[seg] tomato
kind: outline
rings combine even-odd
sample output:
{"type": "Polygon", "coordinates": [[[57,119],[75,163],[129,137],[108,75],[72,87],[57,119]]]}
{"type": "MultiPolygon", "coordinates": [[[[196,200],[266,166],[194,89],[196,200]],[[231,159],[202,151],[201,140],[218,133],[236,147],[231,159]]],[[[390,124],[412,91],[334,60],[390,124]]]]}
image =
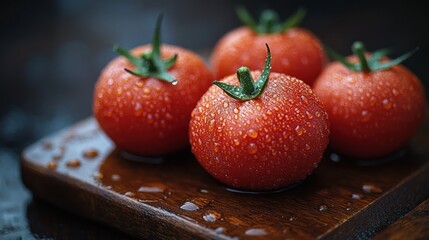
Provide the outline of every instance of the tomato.
{"type": "Polygon", "coordinates": [[[229,32],[219,40],[214,49],[211,58],[211,62],[216,79],[220,79],[235,72],[240,66],[246,66],[253,70],[263,69],[264,63],[264,59],[265,51],[264,44],[267,43],[271,46],[273,59],[272,64],[272,71],[282,73],[296,77],[311,85],[318,76],[325,65],[326,59],[325,53],[320,42],[316,36],[309,31],[302,28],[295,27],[303,17],[303,11],[299,12],[290,19],[284,23],[277,23],[277,18],[275,13],[267,11],[262,14],[262,19],[260,25],[256,26],[252,20],[248,20],[249,16],[240,11],[239,15],[248,26],[240,27],[229,32]]]}
{"type": "Polygon", "coordinates": [[[385,50],[378,51],[371,55],[365,55],[363,45],[357,41],[354,46],[355,55],[345,60],[336,55],[342,63],[338,61],[330,63],[315,83],[314,90],[325,106],[331,123],[330,147],[336,151],[352,157],[369,159],[382,157],[402,148],[410,139],[416,131],[423,118],[425,106],[425,97],[421,82],[412,72],[400,65],[395,65],[410,55],[406,55],[390,62],[383,56],[386,54],[385,50]]]}
{"type": "Polygon", "coordinates": [[[113,59],[103,70],[95,87],[93,109],[95,117],[101,127],[117,146],[121,150],[134,154],[146,156],[159,156],[169,154],[189,146],[188,133],[188,128],[191,112],[200,98],[212,83],[212,75],[200,57],[190,51],[179,47],[166,45],[159,46],[159,19],[153,44],[136,47],[130,53],[118,47],[118,52],[123,56],[113,59]],[[149,66],[146,70],[144,66],[149,66]]]}
{"type": "Polygon", "coordinates": [[[224,78],[221,82],[215,82],[216,86],[212,86],[203,96],[192,113],[190,125],[190,140],[193,153],[203,167],[213,176],[220,181],[235,188],[253,190],[273,190],[296,182],[305,178],[316,168],[328,143],[329,123],[326,113],[321,103],[309,86],[302,81],[284,74],[276,73],[270,73],[270,54],[269,50],[263,73],[256,71],[249,72],[249,68],[243,67],[239,68],[236,76],[232,75],[224,78]],[[255,84],[253,78],[258,78],[255,84]],[[239,81],[242,86],[236,86],[239,81]]]}

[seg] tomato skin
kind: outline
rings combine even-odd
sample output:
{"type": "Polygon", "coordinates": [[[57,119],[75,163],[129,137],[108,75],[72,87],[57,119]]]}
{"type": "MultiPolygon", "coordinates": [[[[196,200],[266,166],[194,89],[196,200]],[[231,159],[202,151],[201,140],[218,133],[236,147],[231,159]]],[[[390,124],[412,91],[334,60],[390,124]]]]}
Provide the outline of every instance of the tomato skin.
{"type": "MultiPolygon", "coordinates": [[[[146,78],[139,77],[126,72],[123,68],[134,69],[133,65],[123,57],[117,57],[108,64],[102,72],[95,87],[93,110],[95,117],[103,130],[115,143],[119,149],[135,154],[145,156],[160,156],[172,153],[188,146],[188,126],[191,112],[200,98],[212,83],[213,78],[211,73],[205,65],[202,59],[190,51],[174,46],[163,45],[161,49],[162,57],[166,59],[178,53],[177,62],[167,71],[179,81],[176,85],[150,77],[146,78]]],[[[151,50],[151,45],[143,45],[132,50],[133,55],[139,55],[144,52],[151,50]]]]}
{"type": "MultiPolygon", "coordinates": [[[[295,78],[277,73],[271,73],[265,91],[256,99],[245,101],[238,101],[225,94],[220,88],[213,86],[205,93],[192,113],[190,125],[190,139],[192,151],[202,166],[214,177],[224,183],[236,188],[254,190],[270,190],[280,188],[306,178],[317,166],[328,143],[329,129],[329,122],[326,113],[317,97],[313,93],[309,86],[295,78]]],[[[238,85],[238,80],[236,76],[232,75],[221,80],[226,83],[238,85]]],[[[261,75],[261,71],[251,71],[254,80],[261,75]]]]}
{"type": "MultiPolygon", "coordinates": [[[[331,123],[330,147],[335,151],[352,157],[369,159],[382,157],[402,148],[415,133],[423,119],[425,106],[425,98],[423,88],[419,79],[403,66],[397,65],[385,70],[373,72],[356,72],[348,69],[339,62],[330,63],[315,83],[314,90],[324,104],[331,123]]],[[[357,57],[349,57],[350,62],[357,62],[357,57]]]]}
{"type": "Polygon", "coordinates": [[[310,32],[301,28],[293,28],[281,33],[265,34],[259,35],[255,33],[247,27],[240,27],[228,33],[223,37],[219,41],[215,47],[211,57],[211,62],[216,80],[234,73],[240,66],[246,66],[252,70],[258,70],[263,68],[265,59],[264,57],[266,52],[265,42],[272,48],[272,72],[278,72],[293,76],[311,85],[321,72],[326,62],[326,56],[319,40],[310,32]]]}

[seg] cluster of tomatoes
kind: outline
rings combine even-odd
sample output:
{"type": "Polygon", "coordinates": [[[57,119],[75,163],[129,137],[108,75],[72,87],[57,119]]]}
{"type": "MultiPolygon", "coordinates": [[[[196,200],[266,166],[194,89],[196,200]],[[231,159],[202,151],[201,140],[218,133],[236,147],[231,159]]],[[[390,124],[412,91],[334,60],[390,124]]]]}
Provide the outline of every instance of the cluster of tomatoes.
{"type": "Polygon", "coordinates": [[[221,39],[212,52],[210,70],[198,55],[180,47],[160,44],[160,31],[161,17],[158,21],[152,44],[137,47],[129,51],[116,46],[117,52],[121,55],[110,62],[101,73],[95,88],[93,111],[99,125],[121,150],[141,156],[163,156],[174,153],[190,145],[196,158],[210,174],[225,184],[241,189],[258,190],[270,190],[279,188],[303,179],[317,167],[328,144],[333,150],[350,157],[370,159],[382,157],[392,153],[403,147],[415,133],[423,118],[425,106],[425,98],[422,85],[418,78],[399,63],[410,55],[393,60],[387,59],[385,49],[368,54],[360,42],[353,44],[354,55],[345,59],[332,52],[335,61],[327,65],[325,51],[317,37],[307,30],[296,27],[305,14],[301,10],[284,22],[279,22],[276,13],[265,10],[257,24],[244,9],[238,9],[239,16],[246,25],[230,32],[221,39]]]}

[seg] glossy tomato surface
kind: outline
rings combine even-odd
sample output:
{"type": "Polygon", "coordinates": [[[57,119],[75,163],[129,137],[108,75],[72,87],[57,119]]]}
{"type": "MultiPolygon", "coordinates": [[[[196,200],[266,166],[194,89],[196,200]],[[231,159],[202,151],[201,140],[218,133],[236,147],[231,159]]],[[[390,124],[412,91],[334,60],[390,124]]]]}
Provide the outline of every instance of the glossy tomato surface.
{"type": "MultiPolygon", "coordinates": [[[[403,66],[397,65],[385,70],[370,72],[357,72],[350,70],[340,63],[334,62],[327,66],[314,85],[314,90],[325,106],[331,123],[331,130],[330,145],[333,150],[355,158],[375,158],[382,157],[402,148],[415,133],[423,119],[425,106],[425,98],[423,88],[418,78],[403,66]]],[[[350,62],[357,62],[357,58],[351,57],[350,62]]]]}
{"type": "MultiPolygon", "coordinates": [[[[245,101],[236,100],[227,95],[217,86],[212,86],[204,95],[192,113],[192,118],[190,124],[190,140],[193,153],[204,168],[215,178],[228,185],[239,189],[262,190],[271,190],[286,186],[303,179],[313,171],[318,164],[328,143],[329,125],[327,114],[321,104],[308,85],[297,79],[283,74],[271,73],[265,91],[256,99],[245,101]]],[[[238,85],[237,77],[233,75],[221,80],[229,84],[238,85]]],[[[260,71],[251,72],[254,79],[260,76],[260,71]]]]}
{"type": "MultiPolygon", "coordinates": [[[[123,57],[117,57],[108,64],[102,72],[95,87],[93,109],[95,117],[103,130],[114,141],[118,148],[130,153],[146,156],[156,156],[165,155],[179,150],[188,146],[188,129],[191,112],[200,98],[209,87],[213,80],[212,75],[205,65],[202,59],[190,51],[178,47],[162,45],[161,49],[162,57],[166,59],[178,54],[177,62],[167,71],[178,80],[176,85],[151,77],[145,78],[133,75],[125,71],[125,68],[133,70],[134,66],[123,57]]],[[[152,50],[149,44],[132,50],[133,56],[152,50]]]]}
{"type": "Polygon", "coordinates": [[[247,27],[241,27],[230,32],[220,39],[215,47],[211,57],[211,62],[216,79],[220,79],[231,74],[234,74],[237,69],[242,66],[246,66],[252,70],[258,70],[263,68],[265,60],[265,56],[266,50],[265,46],[266,42],[271,48],[272,60],[272,72],[284,73],[298,78],[311,85],[318,76],[325,65],[326,57],[320,42],[311,32],[301,28],[292,28],[282,33],[262,34],[257,34],[247,27]]]}

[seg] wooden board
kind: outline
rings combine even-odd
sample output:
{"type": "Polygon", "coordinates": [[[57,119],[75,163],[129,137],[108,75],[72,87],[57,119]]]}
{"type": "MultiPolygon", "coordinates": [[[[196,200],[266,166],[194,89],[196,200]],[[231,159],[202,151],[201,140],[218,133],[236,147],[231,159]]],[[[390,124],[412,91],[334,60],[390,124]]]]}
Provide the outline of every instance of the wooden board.
{"type": "Polygon", "coordinates": [[[372,236],[429,197],[429,169],[427,148],[429,141],[429,135],[426,128],[422,129],[420,136],[412,143],[411,147],[396,154],[395,159],[376,166],[367,166],[370,162],[350,161],[329,153],[313,174],[299,185],[287,190],[275,193],[255,194],[233,192],[209,176],[187,150],[158,164],[137,162],[125,159],[98,127],[94,119],[90,118],[39,141],[26,149],[22,156],[22,177],[26,186],[38,197],[72,212],[103,223],[140,238],[190,239],[252,239],[256,237],[264,237],[270,239],[331,239],[364,238],[372,236]]]}

